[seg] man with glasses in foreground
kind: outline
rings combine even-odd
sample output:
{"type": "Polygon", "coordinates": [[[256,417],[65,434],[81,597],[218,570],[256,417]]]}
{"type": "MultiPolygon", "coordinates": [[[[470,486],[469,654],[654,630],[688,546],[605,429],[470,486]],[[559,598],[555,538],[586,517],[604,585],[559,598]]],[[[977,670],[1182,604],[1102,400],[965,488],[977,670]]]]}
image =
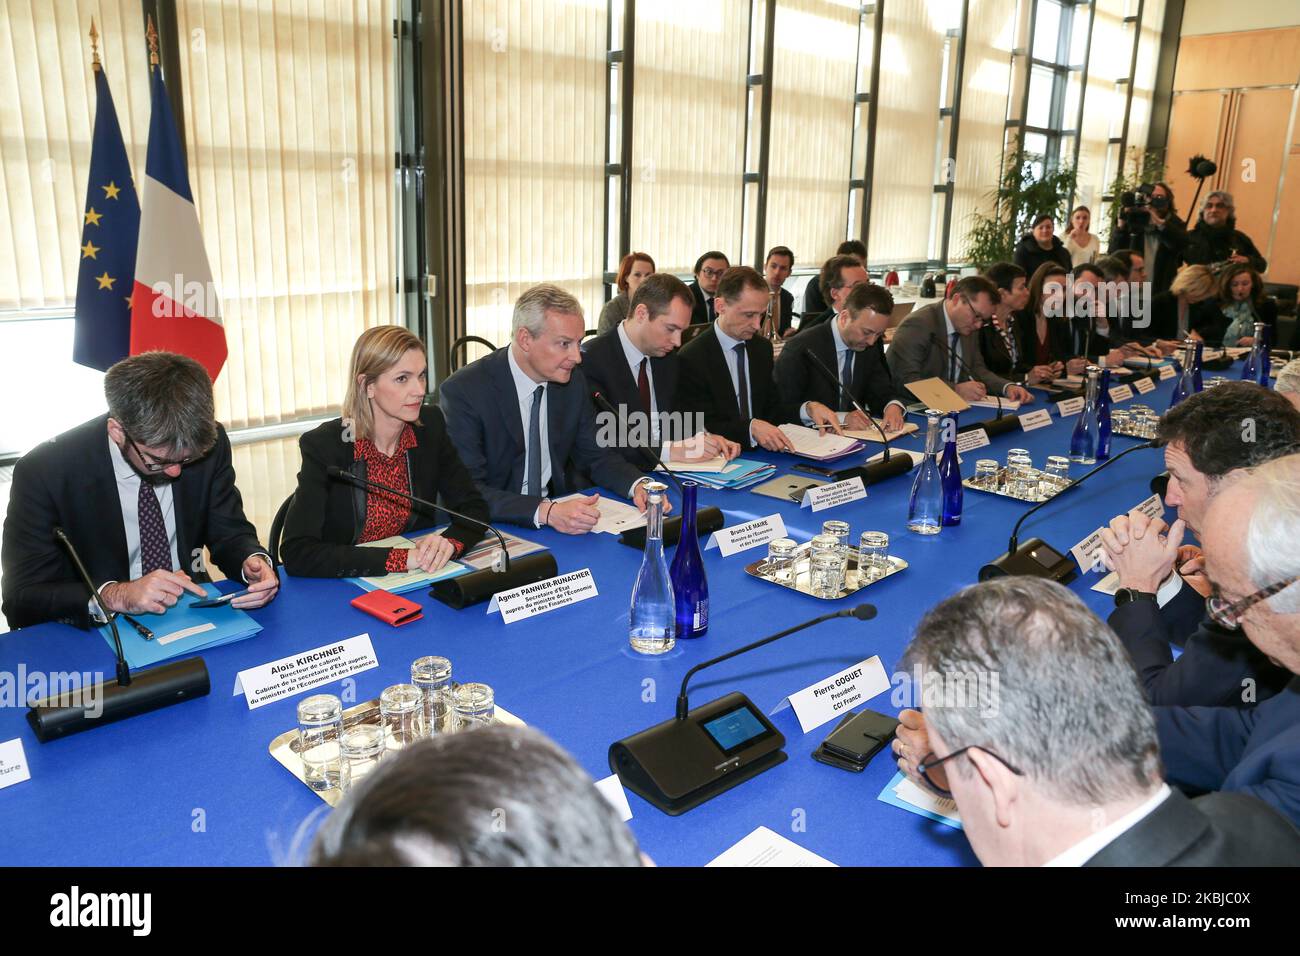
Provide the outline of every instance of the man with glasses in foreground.
{"type": "Polygon", "coordinates": [[[204,368],[192,359],[167,352],[149,352],[118,361],[103,378],[109,413],[91,420],[34,449],[16,464],[0,553],[3,566],[3,613],[13,628],[59,619],[83,628],[103,622],[64,546],[55,538],[54,529],[61,526],[79,553],[108,611],[126,614],[163,613],[186,593],[207,596],[198,583],[208,580],[203,552],[205,546],[225,576],[246,582],[248,592],[231,603],[243,609],[262,607],[275,597],[279,582],[269,557],[244,514],[225,430],[215,420],[212,384],[204,368]]]}
{"type": "Polygon", "coordinates": [[[925,713],[906,709],[893,747],[901,769],[919,783],[956,801],[966,835],[983,865],[1077,866],[1285,865],[1300,862],[1300,833],[1265,803],[1242,793],[1216,793],[1193,801],[1163,782],[1156,726],[1126,655],[1114,634],[1067,588],[1038,578],[1006,577],[967,588],[936,606],[923,618],[904,658],[904,667],[923,681],[913,692],[925,704],[925,713]],[[976,701],[968,691],[972,684],[989,690],[976,701]]]}
{"type": "Polygon", "coordinates": [[[1220,626],[1240,629],[1254,646],[1294,677],[1279,694],[1255,706],[1193,707],[1156,707],[1156,725],[1169,779],[1182,787],[1202,791],[1234,791],[1259,797],[1300,827],[1300,675],[1300,623],[1300,457],[1298,453],[1263,464],[1217,495],[1209,505],[1204,532],[1206,573],[1212,587],[1207,603],[1209,614],[1220,626]]]}
{"type": "Polygon", "coordinates": [[[991,320],[999,294],[995,284],[985,276],[966,276],[956,282],[947,298],[915,310],[898,326],[887,355],[891,376],[900,386],[936,376],[948,383],[967,402],[985,399],[990,392],[1023,404],[1035,400],[1029,390],[990,371],[983,362],[977,333],[982,326],[991,320]]]}

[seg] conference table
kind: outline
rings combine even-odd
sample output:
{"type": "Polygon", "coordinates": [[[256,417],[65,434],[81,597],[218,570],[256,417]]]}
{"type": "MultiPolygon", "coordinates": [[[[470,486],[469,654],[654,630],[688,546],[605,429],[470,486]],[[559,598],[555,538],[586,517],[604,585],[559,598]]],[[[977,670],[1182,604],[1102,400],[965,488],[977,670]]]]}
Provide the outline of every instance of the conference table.
{"type": "MultiPolygon", "coordinates": [[[[407,594],[425,607],[423,620],[395,629],[349,606],[359,589],[344,581],[283,576],[279,597],[252,614],[264,629],[253,638],[202,652],[211,676],[210,695],[42,745],[29,729],[21,701],[0,707],[0,742],[21,738],[32,779],[0,790],[0,865],[270,865],[299,863],[326,805],[267,753],[271,739],[296,727],[296,696],[250,710],[245,697],[233,694],[237,672],[356,635],[369,634],[380,666],[354,675],[357,702],[377,698],[385,686],[408,681],[410,662],[427,654],[450,658],[455,680],[487,682],[499,705],[562,744],[596,780],[609,776],[609,744],[672,716],[681,677],[694,664],[829,611],[869,601],[879,610],[874,620],[836,619],[705,670],[691,684],[693,707],[739,689],[767,714],[785,697],[876,654],[894,686],[861,705],[895,715],[901,707],[899,661],[921,615],[938,601],[977,581],[980,567],[1004,552],[1010,530],[1027,503],[967,489],[961,523],[929,538],[906,531],[911,474],[868,486],[866,499],[818,512],[747,491],[700,490],[700,505],[721,508],[728,526],[779,513],[791,538],[805,542],[831,517],[850,523],[853,543],[864,529],[886,531],[891,551],[910,567],[837,602],[819,600],[748,576],[742,568],[766,554],[762,547],[723,558],[716,548],[704,551],[711,603],[708,633],[656,658],[635,654],[628,645],[628,602],[642,553],[606,533],[573,538],[551,530],[507,529],[551,548],[561,573],[591,568],[599,596],[508,625],[484,604],[456,611],[417,591],[407,594]]],[[[660,865],[703,865],[759,827],[766,827],[834,863],[844,865],[969,865],[977,863],[962,831],[877,800],[897,770],[890,753],[881,753],[859,774],[818,763],[809,756],[836,722],[803,733],[792,709],[786,707],[769,718],[786,738],[787,761],[678,817],[671,818],[630,792],[631,827],[645,852],[660,865]]],[[[1138,450],[1029,518],[1022,536],[1040,536],[1063,553],[1113,517],[1148,498],[1151,478],[1164,469],[1160,450],[1138,450]]],[[[113,655],[100,635],[53,622],[0,635],[0,676],[49,672],[114,673],[113,655]]],[[[1052,424],[1024,432],[1019,425],[964,456],[962,474],[971,477],[978,457],[1004,458],[1009,447],[1026,447],[1039,468],[1048,455],[1067,454],[1073,423],[1040,395],[1033,408],[1051,408],[1052,424]]],[[[1070,586],[1103,619],[1112,607],[1111,598],[1091,589],[1100,575],[1087,572],[1070,586]]],[[[1174,381],[1135,399],[1164,412],[1174,381]]],[[[772,461],[786,474],[799,459],[759,452],[744,456],[772,461]]],[[[923,448],[924,418],[914,415],[922,430],[896,443],[899,448],[923,448]]],[[[1112,455],[1140,442],[1116,435],[1112,455]]],[[[991,418],[992,412],[970,410],[965,420],[991,418]]],[[[340,691],[337,682],[309,693],[340,691]]],[[[1088,469],[1072,464],[1073,478],[1088,469]]]]}

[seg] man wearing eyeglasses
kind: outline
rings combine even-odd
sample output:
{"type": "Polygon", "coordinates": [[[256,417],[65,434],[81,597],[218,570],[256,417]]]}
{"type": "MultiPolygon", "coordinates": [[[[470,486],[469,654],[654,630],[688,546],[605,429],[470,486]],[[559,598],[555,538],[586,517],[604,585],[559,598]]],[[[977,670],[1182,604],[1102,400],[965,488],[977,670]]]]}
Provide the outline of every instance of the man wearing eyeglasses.
{"type": "MultiPolygon", "coordinates": [[[[1113,633],[1071,592],[1057,583],[1030,577],[1005,577],[966,588],[927,612],[905,654],[903,666],[923,680],[912,694],[925,701],[924,713],[904,709],[893,749],[900,769],[921,785],[954,800],[970,845],[983,865],[1077,867],[1294,865],[1300,858],[1300,833],[1256,794],[1216,793],[1192,800],[1162,779],[1161,757],[1172,770],[1172,759],[1123,649],[1113,633]]],[[[1203,751],[1214,751],[1213,743],[1201,740],[1203,751]]]]}
{"type": "Polygon", "coordinates": [[[1185,531],[1200,536],[1211,501],[1255,466],[1300,451],[1300,414],[1279,394],[1248,382],[1228,382],[1192,396],[1164,414],[1157,432],[1169,474],[1164,503],[1179,515],[1171,527],[1136,510],[1112,519],[1102,533],[1102,560],[1117,573],[1116,607],[1108,621],[1128,650],[1152,704],[1189,705],[1221,705],[1259,702],[1279,692],[1292,675],[1270,663],[1239,631],[1223,627],[1206,615],[1205,600],[1209,592],[1201,549],[1182,544],[1185,531]],[[1182,655],[1175,662],[1170,643],[1182,646],[1182,655]]]}
{"type": "Polygon", "coordinates": [[[1252,644],[1293,678],[1279,694],[1255,706],[1195,707],[1156,707],[1156,725],[1169,779],[1189,790],[1240,792],[1260,798],[1300,827],[1300,675],[1300,595],[1300,455],[1291,455],[1261,465],[1215,497],[1209,507],[1205,523],[1206,574],[1213,588],[1207,602],[1210,614],[1221,626],[1240,628],[1252,644]]]}
{"type": "Polygon", "coordinates": [[[990,371],[984,363],[979,346],[977,331],[991,319],[998,296],[997,288],[988,278],[976,275],[964,277],[955,283],[947,299],[915,309],[898,327],[887,355],[891,375],[901,386],[927,378],[939,378],[949,384],[967,402],[984,400],[990,393],[1022,403],[1030,403],[1035,399],[1029,390],[990,371]]]}
{"type": "Polygon", "coordinates": [[[1248,235],[1236,228],[1235,207],[1232,195],[1225,191],[1217,190],[1208,194],[1201,211],[1200,220],[1188,234],[1184,257],[1187,264],[1200,264],[1218,268],[1231,263],[1248,263],[1260,274],[1267,269],[1267,262],[1248,235]]]}
{"type": "Polygon", "coordinates": [[[846,291],[835,319],[798,332],[786,345],[776,363],[774,373],[784,419],[826,427],[841,434],[839,414],[845,414],[843,427],[853,430],[872,430],[871,423],[852,405],[845,391],[882,422],[887,434],[896,434],[903,426],[907,394],[893,380],[884,356],[883,339],[893,308],[893,298],[885,287],[867,283],[864,279],[846,291]]]}
{"type": "Polygon", "coordinates": [[[695,280],[689,285],[695,300],[692,316],[692,325],[700,325],[713,322],[717,316],[715,300],[720,279],[729,267],[729,261],[722,251],[711,250],[700,256],[694,267],[695,280]]]}
{"type": "Polygon", "coordinates": [[[54,538],[53,529],[62,526],[76,548],[110,613],[161,614],[187,594],[206,596],[199,583],[208,580],[203,554],[205,546],[225,576],[245,583],[249,592],[231,603],[245,610],[264,606],[277,594],[278,578],[252,524],[245,518],[232,464],[229,439],[215,418],[212,383],[203,367],[190,358],[166,352],[149,352],[122,360],[109,369],[103,380],[109,413],[82,424],[30,452],[16,465],[3,536],[3,612],[13,628],[59,619],[84,628],[103,621],[64,547],[54,538]]]}

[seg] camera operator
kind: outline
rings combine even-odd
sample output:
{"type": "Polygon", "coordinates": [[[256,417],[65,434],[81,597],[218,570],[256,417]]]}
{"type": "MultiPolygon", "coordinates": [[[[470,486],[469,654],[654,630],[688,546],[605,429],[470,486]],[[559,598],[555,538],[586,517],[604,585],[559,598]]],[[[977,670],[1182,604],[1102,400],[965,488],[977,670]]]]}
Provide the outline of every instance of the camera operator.
{"type": "Polygon", "coordinates": [[[1184,260],[1189,264],[1206,265],[1217,273],[1228,264],[1241,263],[1248,264],[1259,274],[1267,269],[1267,260],[1261,255],[1250,237],[1236,228],[1235,207],[1232,195],[1226,191],[1216,190],[1208,194],[1196,226],[1188,233],[1184,260]]]}
{"type": "Polygon", "coordinates": [[[1108,252],[1112,254],[1120,250],[1129,249],[1143,256],[1154,295],[1168,290],[1183,259],[1187,236],[1186,225],[1178,215],[1171,189],[1165,182],[1159,182],[1152,185],[1145,184],[1135,191],[1122,193],[1120,213],[1112,231],[1108,252]]]}

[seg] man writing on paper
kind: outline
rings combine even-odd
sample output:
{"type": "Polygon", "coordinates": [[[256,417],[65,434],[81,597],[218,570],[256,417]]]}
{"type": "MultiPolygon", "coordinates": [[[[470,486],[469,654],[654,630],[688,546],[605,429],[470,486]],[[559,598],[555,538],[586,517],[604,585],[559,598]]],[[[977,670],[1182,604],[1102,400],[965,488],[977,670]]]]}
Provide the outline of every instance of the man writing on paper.
{"type": "Polygon", "coordinates": [[[912,692],[925,702],[925,713],[903,709],[893,749],[901,770],[921,785],[955,800],[972,849],[985,866],[1154,866],[1294,864],[1300,853],[1300,835],[1283,817],[1253,795],[1218,793],[1191,800],[1164,782],[1161,770],[1162,749],[1173,776],[1171,759],[1125,653],[1112,632],[1067,588],[1033,577],[1006,577],[966,588],[933,608],[921,621],[903,663],[924,682],[912,692]]]}
{"type": "Polygon", "coordinates": [[[11,626],[18,627],[59,619],[84,628],[103,621],[64,546],[54,538],[53,528],[62,526],[77,550],[110,613],[163,613],[186,593],[207,596],[198,583],[209,580],[203,556],[205,546],[226,577],[246,582],[250,593],[231,602],[235,608],[260,608],[275,597],[280,583],[251,523],[245,519],[225,430],[215,421],[212,382],[199,362],[181,355],[156,351],[126,358],[112,366],[103,378],[108,411],[31,451],[16,465],[3,536],[3,611],[11,626]]]}
{"type": "Polygon", "coordinates": [[[567,467],[571,464],[601,487],[624,491],[643,512],[646,506],[645,477],[614,450],[599,447],[589,386],[580,368],[584,321],[581,305],[570,293],[552,284],[541,284],[524,291],[514,306],[511,343],[457,371],[440,386],[440,401],[452,441],[489,507],[492,520],[539,528],[548,526],[567,534],[586,534],[599,522],[598,495],[552,500],[584,487],[567,467]]]}
{"type": "Polygon", "coordinates": [[[892,379],[885,357],[883,339],[894,304],[889,290],[862,280],[850,288],[832,290],[832,295],[839,297],[839,310],[834,319],[797,333],[787,344],[775,366],[775,377],[785,419],[824,426],[839,434],[841,430],[836,410],[845,414],[844,429],[874,431],[874,427],[850,402],[844,390],[881,421],[887,435],[896,434],[903,426],[907,393],[892,379]],[[815,356],[828,371],[837,376],[844,389],[836,386],[817,365],[811,356],[815,356]]]}
{"type": "Polygon", "coordinates": [[[939,378],[948,383],[967,402],[983,400],[990,392],[1021,403],[1031,403],[1034,397],[1026,388],[990,372],[982,359],[977,332],[991,318],[998,293],[996,286],[985,276],[968,276],[956,281],[948,298],[916,310],[899,325],[887,355],[890,373],[902,386],[926,378],[939,378]]]}
{"type": "MultiPolygon", "coordinates": [[[[677,385],[680,373],[679,349],[682,332],[691,322],[692,292],[680,279],[666,272],[644,278],[631,299],[628,318],[611,330],[588,341],[583,351],[583,370],[589,385],[616,408],[622,421],[610,423],[621,455],[636,467],[655,468],[654,458],[645,451],[646,445],[654,445],[665,463],[706,461],[720,457],[731,460],[739,454],[739,445],[719,435],[682,431],[684,416],[676,410],[677,385]],[[668,424],[667,433],[661,433],[662,424],[668,424]],[[645,427],[633,427],[640,421],[645,427]]],[[[597,433],[604,436],[612,429],[601,424],[597,433]]],[[[597,411],[598,424],[605,417],[597,411]]]]}

